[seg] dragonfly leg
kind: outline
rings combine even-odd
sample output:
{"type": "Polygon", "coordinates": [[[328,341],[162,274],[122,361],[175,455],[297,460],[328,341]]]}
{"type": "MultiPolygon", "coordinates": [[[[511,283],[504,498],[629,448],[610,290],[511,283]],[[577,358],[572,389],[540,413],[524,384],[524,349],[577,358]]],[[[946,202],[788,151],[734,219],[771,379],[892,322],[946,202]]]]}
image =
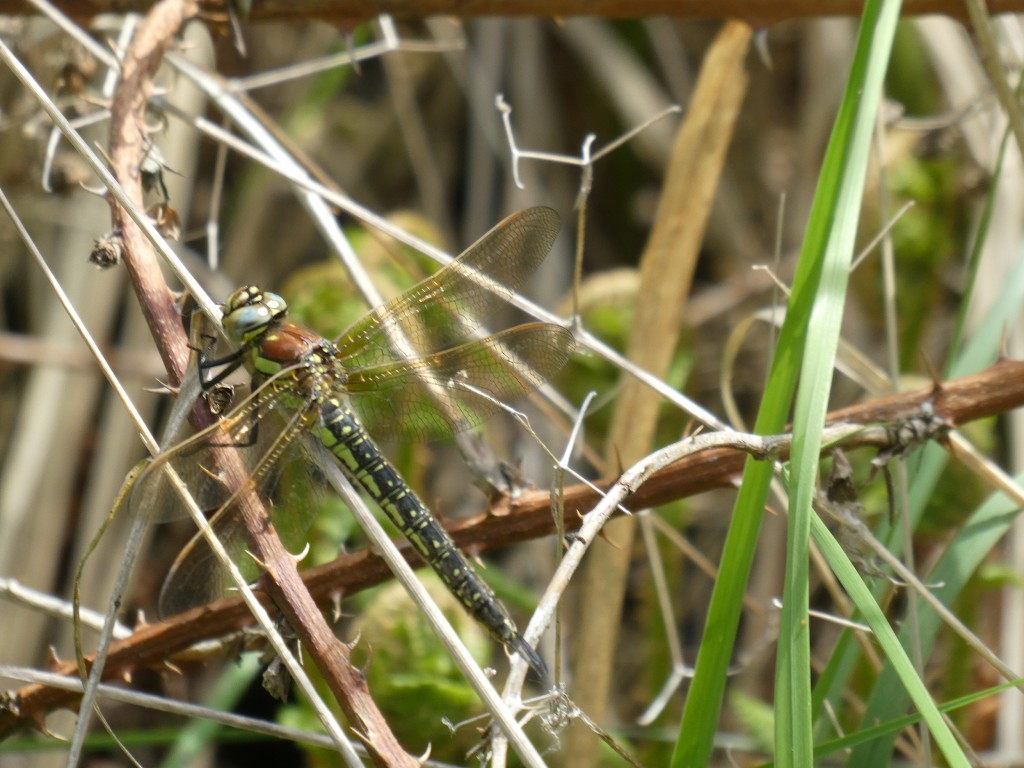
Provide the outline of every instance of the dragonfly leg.
{"type": "Polygon", "coordinates": [[[199,362],[199,370],[201,387],[206,390],[222,382],[245,363],[245,350],[241,349],[221,358],[212,359],[208,356],[212,346],[211,344],[200,353],[199,362]],[[228,367],[209,378],[204,378],[211,369],[226,365],[228,367]]]}

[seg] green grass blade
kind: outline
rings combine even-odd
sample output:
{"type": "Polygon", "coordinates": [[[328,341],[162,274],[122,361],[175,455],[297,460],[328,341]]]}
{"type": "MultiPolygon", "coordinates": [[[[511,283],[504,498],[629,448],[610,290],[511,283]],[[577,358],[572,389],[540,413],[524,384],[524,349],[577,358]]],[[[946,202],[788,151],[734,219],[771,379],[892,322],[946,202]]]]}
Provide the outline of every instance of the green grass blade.
{"type": "Polygon", "coordinates": [[[800,383],[793,424],[794,439],[790,465],[789,517],[783,603],[776,668],[775,709],[776,764],[783,766],[804,766],[813,763],[813,720],[810,675],[811,663],[808,607],[809,541],[812,526],[823,529],[811,506],[817,483],[822,430],[826,416],[848,282],[849,271],[854,249],[877,109],[880,103],[900,6],[899,2],[866,4],[847,87],[828,148],[800,261],[820,264],[807,271],[818,279],[799,292],[795,284],[790,309],[802,302],[810,303],[800,383]]]}
{"type": "MultiPolygon", "coordinates": [[[[809,395],[799,418],[816,433],[820,432],[832,369],[849,260],[853,248],[871,132],[900,6],[900,2],[868,2],[847,88],[826,155],[788,308],[754,430],[764,435],[783,430],[811,329],[816,339],[804,370],[805,390],[822,390],[809,395]]],[[[773,468],[768,463],[749,460],[746,465],[709,610],[708,620],[671,765],[677,766],[705,765],[709,759],[745,590],[773,468]]],[[[807,622],[806,572],[810,486],[802,484],[793,489],[808,511],[791,522],[789,563],[787,572],[786,635],[780,642],[779,675],[776,721],[777,753],[793,764],[810,765],[812,747],[807,622]]],[[[808,485],[816,475],[818,439],[805,434],[796,458],[808,485]]]]}

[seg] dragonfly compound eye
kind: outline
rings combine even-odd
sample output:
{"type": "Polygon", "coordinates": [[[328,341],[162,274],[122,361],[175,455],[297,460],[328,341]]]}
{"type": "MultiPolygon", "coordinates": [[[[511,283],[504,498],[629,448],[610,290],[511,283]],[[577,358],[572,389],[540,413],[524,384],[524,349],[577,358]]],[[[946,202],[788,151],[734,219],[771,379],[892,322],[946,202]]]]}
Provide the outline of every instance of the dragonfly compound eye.
{"type": "Polygon", "coordinates": [[[240,342],[258,335],[275,321],[280,319],[286,314],[287,306],[283,298],[276,294],[262,291],[253,285],[236,290],[227,301],[223,320],[225,331],[231,339],[240,342]]]}
{"type": "Polygon", "coordinates": [[[277,294],[269,292],[264,292],[261,296],[261,302],[272,314],[276,318],[281,318],[287,313],[287,305],[283,298],[277,294]]]}

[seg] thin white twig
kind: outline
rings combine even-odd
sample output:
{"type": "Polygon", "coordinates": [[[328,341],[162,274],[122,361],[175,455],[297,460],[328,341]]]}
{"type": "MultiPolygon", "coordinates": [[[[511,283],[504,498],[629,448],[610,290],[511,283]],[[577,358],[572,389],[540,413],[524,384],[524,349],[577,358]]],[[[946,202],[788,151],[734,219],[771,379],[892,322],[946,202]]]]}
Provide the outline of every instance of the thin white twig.
{"type": "Polygon", "coordinates": [[[404,40],[399,36],[390,16],[383,14],[377,18],[381,33],[381,39],[351,50],[302,62],[231,81],[230,88],[235,92],[246,92],[310,76],[344,66],[353,65],[394,52],[415,53],[444,53],[465,49],[465,44],[439,42],[432,40],[404,40]]]}
{"type": "MultiPolygon", "coordinates": [[[[46,146],[41,174],[41,188],[48,193],[54,192],[50,181],[53,164],[62,134],[55,125],[50,131],[46,146]]],[[[109,110],[98,110],[87,115],[80,116],[70,121],[70,125],[77,130],[103,121],[109,118],[109,110]]]]}
{"type": "Polygon", "coordinates": [[[883,227],[875,234],[871,240],[860,252],[853,260],[849,269],[851,273],[857,269],[873,252],[876,246],[888,238],[893,228],[916,203],[914,200],[908,200],[888,219],[883,227]]]}
{"type": "MultiPolygon", "coordinates": [[[[560,460],[545,443],[532,427],[526,414],[499,400],[484,390],[464,382],[459,382],[459,387],[466,390],[495,405],[497,409],[504,412],[513,418],[532,439],[535,443],[552,461],[557,468],[565,472],[573,479],[600,494],[602,491],[599,486],[570,466],[568,459],[560,460]]],[[[566,449],[567,453],[571,449],[578,433],[587,407],[594,397],[594,393],[588,393],[583,405],[574,420],[574,425],[571,436],[566,449]]],[[[632,514],[627,508],[620,506],[619,511],[627,515],[632,514]]]]}
{"type": "Polygon", "coordinates": [[[25,246],[43,273],[61,304],[109,383],[138,428],[144,443],[150,452],[156,454],[158,447],[143,418],[136,408],[114,372],[107,362],[99,346],[94,339],[55,275],[51,270],[4,192],[0,188],[0,205],[9,216],[25,246]]]}
{"type": "Polygon", "coordinates": [[[558,467],[567,467],[570,465],[571,455],[582,432],[584,419],[590,405],[596,397],[596,392],[592,390],[585,396],[584,400],[579,409],[579,413],[573,424],[573,427],[566,441],[566,446],[561,458],[558,463],[558,467]]]}
{"type": "MultiPolygon", "coordinates": [[[[0,577],[0,595],[13,602],[62,620],[71,621],[74,609],[70,603],[26,586],[14,579],[0,577]]],[[[101,628],[106,615],[92,609],[82,608],[78,614],[84,625],[96,630],[101,628]]],[[[129,636],[133,630],[117,621],[113,631],[116,638],[123,638],[129,636]]]]}
{"type": "MultiPolygon", "coordinates": [[[[649,455],[622,474],[620,478],[607,492],[596,506],[584,516],[582,525],[573,538],[573,542],[548,587],[524,635],[528,642],[534,642],[552,620],[558,600],[579,564],[584,553],[616,509],[655,472],[687,456],[714,448],[728,447],[765,459],[773,457],[791,444],[790,435],[766,436],[734,432],[715,432],[699,434],[665,447],[649,455]]],[[[823,433],[823,443],[830,444],[856,433],[868,436],[885,434],[883,428],[851,424],[836,424],[826,427],[823,433]]],[[[526,665],[514,665],[514,672],[525,673],[526,665]]]]}
{"type": "MultiPolygon", "coordinates": [[[[837,615],[814,609],[810,609],[808,615],[837,626],[869,634],[874,634],[870,626],[861,622],[857,622],[842,616],[837,615]]],[[[777,598],[772,598],[771,605],[781,611],[783,604],[781,599],[777,598]]]]}
{"type": "Polygon", "coordinates": [[[588,133],[584,138],[581,147],[581,154],[577,156],[530,150],[523,150],[518,147],[511,122],[511,107],[504,98],[503,94],[497,94],[494,105],[501,115],[510,152],[512,156],[512,171],[514,181],[518,188],[525,189],[519,174],[519,161],[524,158],[574,166],[585,169],[584,177],[581,183],[581,193],[589,190],[590,177],[588,174],[594,163],[629,141],[652,125],[670,114],[676,114],[682,111],[678,105],[671,105],[618,137],[593,154],[590,149],[597,136],[588,133]]]}
{"type": "Polygon", "coordinates": [[[650,569],[671,663],[671,670],[668,678],[649,706],[637,719],[639,725],[649,725],[658,717],[676,689],[688,676],[692,675],[692,668],[686,665],[677,629],[673,620],[672,603],[663,564],[652,521],[653,516],[648,508],[637,514],[650,569]]]}
{"type": "MultiPolygon", "coordinates": [[[[535,646],[555,617],[560,599],[582,562],[583,556],[615,511],[655,472],[687,456],[715,448],[728,447],[766,459],[777,455],[791,444],[792,435],[764,436],[735,432],[720,431],[695,435],[654,452],[624,472],[619,479],[602,497],[596,506],[583,516],[582,524],[552,577],[523,635],[526,642],[535,646]]],[[[503,698],[511,705],[517,702],[527,671],[526,661],[514,659],[502,693],[503,698]]],[[[836,424],[825,428],[822,443],[828,444],[858,432],[873,433],[876,428],[852,424],[836,424]]],[[[503,745],[496,739],[493,765],[503,765],[503,745]]]]}
{"type": "Polygon", "coordinates": [[[212,175],[212,179],[209,208],[206,226],[207,250],[207,264],[212,271],[219,268],[220,247],[219,232],[219,220],[225,180],[228,146],[223,143],[218,143],[212,175]]]}
{"type": "Polygon", "coordinates": [[[31,4],[73,40],[84,48],[86,52],[108,68],[115,71],[120,69],[120,64],[115,56],[92,36],[54,5],[46,0],[29,0],[31,4]]]}
{"type": "MultiPolygon", "coordinates": [[[[200,718],[222,725],[289,741],[305,743],[327,749],[334,748],[334,743],[329,736],[302,729],[283,726],[276,723],[213,709],[203,706],[102,683],[98,688],[99,698],[192,719],[200,718]]],[[[0,665],[0,677],[75,692],[82,691],[82,684],[78,679],[34,669],[9,665],[0,665]]],[[[427,759],[423,764],[427,768],[453,768],[449,764],[427,759]]],[[[356,744],[355,749],[363,755],[366,751],[364,745],[356,744]]]]}

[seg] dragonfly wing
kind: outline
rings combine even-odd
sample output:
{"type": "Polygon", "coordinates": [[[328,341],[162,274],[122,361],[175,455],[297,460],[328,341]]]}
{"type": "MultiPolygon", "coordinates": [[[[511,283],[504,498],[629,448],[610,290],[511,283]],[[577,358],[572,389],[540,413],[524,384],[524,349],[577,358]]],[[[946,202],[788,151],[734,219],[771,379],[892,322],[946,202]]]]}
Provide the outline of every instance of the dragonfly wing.
{"type": "Polygon", "coordinates": [[[402,339],[418,354],[448,347],[464,339],[503,303],[508,301],[547,254],[559,231],[559,215],[549,207],[533,207],[506,218],[472,245],[456,259],[434,274],[360,319],[336,340],[341,357],[349,368],[371,367],[385,364],[393,359],[410,356],[395,348],[396,339],[402,339]]]}
{"type": "MultiPolygon", "coordinates": [[[[322,484],[310,483],[310,441],[301,434],[297,416],[291,420],[286,430],[278,432],[277,438],[254,469],[256,479],[250,487],[266,502],[273,498],[272,520],[283,544],[291,551],[300,551],[320,506],[310,495],[319,496],[322,484]]],[[[197,532],[177,557],[161,589],[158,608],[161,617],[176,614],[223,596],[234,583],[201,532],[197,532]]],[[[248,542],[245,525],[241,519],[242,512],[236,494],[228,499],[216,512],[210,521],[211,526],[231,559],[238,567],[247,581],[254,581],[259,575],[258,565],[246,553],[248,542]]]]}
{"type": "Polygon", "coordinates": [[[259,452],[249,450],[256,439],[256,409],[244,403],[233,415],[216,423],[154,458],[137,480],[132,490],[130,505],[133,514],[140,515],[154,522],[164,522],[188,516],[188,504],[193,503],[201,510],[217,509],[231,494],[217,461],[215,448],[239,448],[238,455],[247,463],[254,462],[259,452]]]}
{"type": "MultiPolygon", "coordinates": [[[[244,567],[249,559],[243,555],[245,544],[244,528],[239,521],[238,499],[245,493],[254,492],[263,500],[271,498],[277,485],[284,458],[302,431],[308,408],[290,409],[284,406],[285,401],[300,402],[301,393],[285,372],[266,383],[219,421],[156,457],[136,480],[130,496],[130,511],[157,523],[187,517],[189,504],[195,504],[201,512],[213,511],[211,523],[235,562],[244,567]],[[242,477],[235,483],[230,478],[242,469],[242,477]]],[[[220,594],[227,576],[204,538],[198,533],[179,555],[162,589],[159,608],[162,616],[192,607],[220,594]]]]}
{"type": "Polygon", "coordinates": [[[278,440],[285,425],[284,419],[267,419],[270,414],[281,412],[281,400],[291,389],[286,377],[280,376],[259,388],[220,420],[155,457],[137,479],[132,488],[130,503],[131,514],[142,515],[152,522],[166,522],[188,516],[188,506],[192,501],[203,511],[217,509],[231,497],[232,491],[218,462],[218,450],[235,448],[235,459],[240,460],[252,478],[257,476],[256,467],[267,464],[264,458],[278,440]]]}
{"type": "Polygon", "coordinates": [[[352,397],[353,406],[365,421],[370,432],[382,436],[433,439],[476,426],[502,407],[540,386],[566,364],[574,345],[573,336],[568,330],[554,324],[534,323],[516,327],[480,340],[475,340],[426,357],[349,372],[345,389],[352,397]]]}
{"type": "MultiPolygon", "coordinates": [[[[201,533],[197,533],[182,550],[174,562],[161,588],[158,605],[159,616],[165,617],[181,613],[223,595],[231,583],[230,577],[201,533]]],[[[214,532],[231,558],[239,567],[247,580],[256,579],[255,563],[244,555],[245,543],[244,529],[235,505],[222,508],[211,522],[214,532]]]]}

